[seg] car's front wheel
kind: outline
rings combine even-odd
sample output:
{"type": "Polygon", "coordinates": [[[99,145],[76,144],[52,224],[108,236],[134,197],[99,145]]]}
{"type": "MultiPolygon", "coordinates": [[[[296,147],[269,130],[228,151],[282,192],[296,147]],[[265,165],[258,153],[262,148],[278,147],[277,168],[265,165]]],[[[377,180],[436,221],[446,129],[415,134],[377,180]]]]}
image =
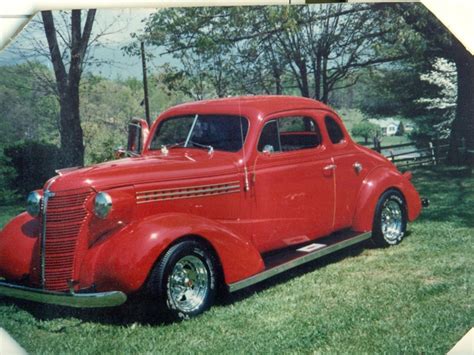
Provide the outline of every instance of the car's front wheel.
{"type": "Polygon", "coordinates": [[[404,236],[406,231],[407,221],[407,213],[405,201],[401,193],[396,190],[388,190],[380,197],[376,207],[373,225],[373,239],[376,245],[384,247],[400,243],[404,236]]]}
{"type": "Polygon", "coordinates": [[[158,300],[160,308],[164,309],[173,319],[186,319],[201,314],[212,306],[214,302],[216,294],[217,282],[217,276],[216,261],[213,253],[203,244],[194,240],[186,240],[171,247],[159,261],[152,272],[149,282],[149,289],[153,297],[158,300]]]}

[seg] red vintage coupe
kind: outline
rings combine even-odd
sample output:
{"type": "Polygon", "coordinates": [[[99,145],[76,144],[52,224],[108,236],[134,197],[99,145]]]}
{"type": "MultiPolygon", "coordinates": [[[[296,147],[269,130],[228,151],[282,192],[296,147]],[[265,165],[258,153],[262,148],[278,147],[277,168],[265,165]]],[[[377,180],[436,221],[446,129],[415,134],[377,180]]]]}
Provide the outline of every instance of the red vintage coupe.
{"type": "Polygon", "coordinates": [[[29,193],[26,211],[15,218],[0,232],[0,295],[47,303],[78,307],[103,307],[121,305],[133,294],[144,290],[174,318],[187,318],[201,313],[212,305],[220,285],[233,292],[307,262],[370,238],[380,246],[395,245],[403,239],[408,221],[413,221],[420,213],[422,201],[410,181],[411,173],[401,173],[384,157],[353,142],[337,114],[324,104],[310,99],[282,96],[253,96],[203,101],[176,106],[161,114],[149,130],[144,120],[134,120],[130,127],[128,157],[88,167],[64,169],[46,183],[43,189],[29,193]]]}

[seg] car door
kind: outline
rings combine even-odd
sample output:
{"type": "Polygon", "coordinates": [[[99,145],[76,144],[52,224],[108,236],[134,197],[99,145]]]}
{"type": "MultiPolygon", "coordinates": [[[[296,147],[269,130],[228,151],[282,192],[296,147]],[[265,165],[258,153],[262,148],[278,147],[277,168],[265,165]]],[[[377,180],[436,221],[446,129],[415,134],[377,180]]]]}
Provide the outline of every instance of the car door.
{"type": "Polygon", "coordinates": [[[305,242],[327,234],[332,230],[334,215],[334,188],[333,163],[322,142],[319,126],[311,111],[286,112],[285,113],[268,119],[262,129],[257,148],[257,155],[253,169],[253,174],[252,239],[260,251],[267,251],[305,242]]]}
{"type": "Polygon", "coordinates": [[[338,230],[351,227],[358,193],[363,180],[368,170],[366,160],[359,150],[354,149],[354,145],[347,135],[347,133],[342,127],[336,118],[330,114],[324,114],[324,120],[325,132],[327,136],[334,161],[335,169],[334,173],[335,181],[335,192],[336,196],[334,229],[338,230]]]}

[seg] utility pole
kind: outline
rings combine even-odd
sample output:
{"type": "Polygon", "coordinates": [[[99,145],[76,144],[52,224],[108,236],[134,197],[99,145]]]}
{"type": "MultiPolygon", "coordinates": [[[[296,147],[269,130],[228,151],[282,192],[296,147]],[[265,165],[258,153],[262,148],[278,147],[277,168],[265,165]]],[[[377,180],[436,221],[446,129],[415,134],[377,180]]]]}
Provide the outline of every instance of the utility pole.
{"type": "Polygon", "coordinates": [[[142,40],[141,45],[141,49],[142,65],[143,75],[144,95],[144,100],[145,110],[146,120],[149,127],[151,124],[150,118],[149,99],[148,93],[147,72],[146,63],[145,52],[144,43],[142,40]]]}

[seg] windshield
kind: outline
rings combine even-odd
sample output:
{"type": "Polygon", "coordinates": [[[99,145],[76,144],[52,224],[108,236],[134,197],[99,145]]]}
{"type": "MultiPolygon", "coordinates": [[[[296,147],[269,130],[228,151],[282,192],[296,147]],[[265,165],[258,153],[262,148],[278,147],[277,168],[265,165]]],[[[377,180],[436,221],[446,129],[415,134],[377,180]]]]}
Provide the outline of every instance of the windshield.
{"type": "Polygon", "coordinates": [[[150,145],[150,150],[157,150],[165,146],[169,148],[181,147],[207,149],[211,149],[232,152],[236,152],[241,149],[248,130],[248,120],[240,116],[224,115],[187,115],[169,118],[160,123],[157,129],[150,145]]]}

